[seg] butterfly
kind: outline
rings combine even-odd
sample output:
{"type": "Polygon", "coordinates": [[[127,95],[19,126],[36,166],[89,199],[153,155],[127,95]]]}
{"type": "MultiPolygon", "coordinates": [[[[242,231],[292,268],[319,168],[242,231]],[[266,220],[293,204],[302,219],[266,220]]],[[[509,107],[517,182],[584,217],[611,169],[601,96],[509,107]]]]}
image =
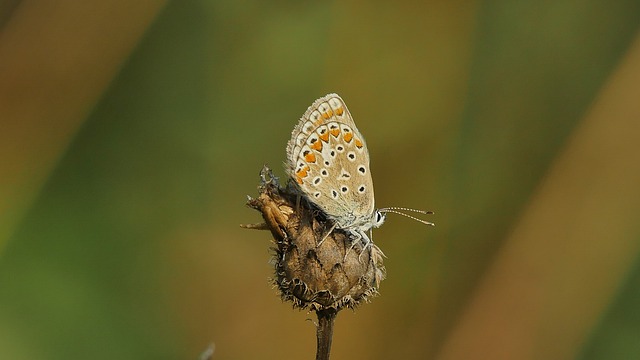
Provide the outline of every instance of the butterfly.
{"type": "Polygon", "coordinates": [[[364,240],[365,246],[371,243],[372,229],[380,226],[384,223],[387,213],[397,213],[428,225],[435,224],[398,211],[412,211],[429,215],[433,212],[395,207],[376,209],[373,184],[370,168],[370,157],[364,138],[358,130],[350,113],[341,97],[336,94],[329,94],[318,99],[308,108],[295,127],[287,147],[287,161],[286,166],[288,174],[304,197],[323,212],[333,223],[330,233],[336,228],[344,230],[356,240],[364,240]]]}

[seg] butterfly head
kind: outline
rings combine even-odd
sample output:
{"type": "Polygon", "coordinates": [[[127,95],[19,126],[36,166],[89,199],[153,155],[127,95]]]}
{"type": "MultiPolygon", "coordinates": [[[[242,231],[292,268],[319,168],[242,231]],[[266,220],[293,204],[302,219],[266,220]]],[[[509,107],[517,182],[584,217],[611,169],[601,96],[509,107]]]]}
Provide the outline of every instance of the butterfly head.
{"type": "Polygon", "coordinates": [[[375,210],[372,220],[372,223],[373,227],[377,228],[381,226],[384,222],[386,218],[387,213],[383,211],[385,210],[383,209],[379,209],[381,210],[375,210]]]}

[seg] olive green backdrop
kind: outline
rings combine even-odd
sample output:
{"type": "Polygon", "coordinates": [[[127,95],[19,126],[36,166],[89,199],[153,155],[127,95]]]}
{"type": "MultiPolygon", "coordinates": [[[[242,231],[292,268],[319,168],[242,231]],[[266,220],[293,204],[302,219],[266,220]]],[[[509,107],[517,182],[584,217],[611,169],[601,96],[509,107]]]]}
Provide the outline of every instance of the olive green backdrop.
{"type": "MultiPolygon", "coordinates": [[[[0,153],[7,176],[19,172],[14,182],[4,181],[3,237],[0,241],[0,359],[196,359],[209,343],[215,343],[214,359],[311,359],[315,350],[314,316],[281,302],[267,280],[271,274],[269,233],[240,229],[239,224],[260,221],[258,213],[245,207],[246,195],[255,195],[259,170],[267,163],[284,179],[285,145],[298,118],[315,99],[332,91],[342,95],[368,143],[378,206],[405,206],[435,211],[435,229],[392,214],[373,237],[385,254],[388,277],[381,285],[381,295],[353,312],[344,310],[337,316],[332,359],[384,359],[471,358],[455,353],[469,344],[486,343],[493,358],[532,358],[623,359],[640,358],[640,269],[638,262],[640,227],[629,219],[622,235],[611,227],[585,242],[599,246],[582,261],[563,254],[581,254],[582,245],[563,232],[540,241],[529,272],[513,283],[497,281],[517,315],[502,320],[480,301],[486,274],[511,275],[499,265],[512,239],[532,231],[519,230],[563,165],[593,110],[633,46],[640,22],[640,2],[634,1],[345,1],[201,1],[160,2],[144,15],[127,17],[100,6],[61,22],[70,35],[86,32],[74,21],[83,16],[105,19],[105,28],[77,45],[57,34],[46,48],[31,41],[16,41],[8,45],[44,49],[24,58],[54,63],[47,54],[71,44],[63,53],[74,58],[92,57],[78,77],[55,80],[67,86],[95,83],[91,91],[51,90],[34,101],[41,79],[31,77],[24,90],[6,89],[0,96],[19,113],[30,113],[48,98],[56,102],[30,118],[34,121],[0,153]],[[524,324],[517,342],[473,340],[495,321],[502,330],[513,324],[524,324]],[[116,39],[114,33],[137,34],[116,52],[97,45],[116,39]],[[56,136],[55,144],[26,159],[19,154],[56,136]],[[540,291],[546,294],[537,306],[519,308],[520,300],[537,299],[540,291]],[[66,106],[74,110],[55,118],[49,115],[66,106]],[[493,314],[474,324],[473,313],[493,314]],[[621,265],[612,272],[599,258],[621,265]],[[570,335],[554,339],[548,330],[570,335]],[[540,278],[538,270],[555,272],[540,278]],[[561,278],[552,290],[546,285],[561,278]]],[[[633,180],[629,186],[596,187],[604,193],[589,221],[566,223],[572,229],[631,214],[613,205],[621,203],[640,210],[633,180]]],[[[2,28],[9,29],[19,22],[27,2],[12,1],[0,7],[2,28]]],[[[561,186],[569,195],[550,198],[551,208],[564,209],[573,188],[590,179],[579,174],[561,186]]],[[[0,110],[1,127],[14,130],[21,119],[0,110]]],[[[629,115],[633,101],[608,109],[612,117],[629,115]]],[[[612,155],[612,159],[640,160],[637,149],[612,155]]],[[[639,179],[638,169],[630,165],[629,172],[612,174],[611,178],[639,179]]],[[[604,176],[607,172],[593,162],[593,177],[604,176]]],[[[116,6],[124,14],[133,14],[126,1],[116,6]]],[[[42,77],[56,70],[55,64],[40,69],[42,77]]],[[[622,90],[622,94],[640,93],[640,85],[622,90]]],[[[588,209],[592,198],[578,196],[588,209]]],[[[66,15],[63,1],[55,14],[66,15]]],[[[637,135],[638,126],[623,127],[637,135]]]]}

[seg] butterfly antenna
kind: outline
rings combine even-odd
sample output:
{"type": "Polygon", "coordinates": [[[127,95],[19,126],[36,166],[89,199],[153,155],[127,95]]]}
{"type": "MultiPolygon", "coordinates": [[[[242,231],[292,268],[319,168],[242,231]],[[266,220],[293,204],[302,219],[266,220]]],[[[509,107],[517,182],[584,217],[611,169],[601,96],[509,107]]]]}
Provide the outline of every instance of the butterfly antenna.
{"type": "Polygon", "coordinates": [[[393,210],[398,210],[415,212],[423,214],[434,214],[434,212],[432,211],[428,211],[416,209],[401,207],[390,207],[386,208],[380,209],[380,211],[393,210]]]}
{"type": "Polygon", "coordinates": [[[379,209],[380,212],[387,213],[393,213],[401,215],[409,218],[424,224],[426,225],[435,226],[435,224],[427,221],[402,212],[399,210],[406,211],[410,211],[419,213],[424,214],[433,214],[433,212],[431,211],[427,211],[408,208],[398,207],[388,207],[390,208],[385,208],[379,209]]]}

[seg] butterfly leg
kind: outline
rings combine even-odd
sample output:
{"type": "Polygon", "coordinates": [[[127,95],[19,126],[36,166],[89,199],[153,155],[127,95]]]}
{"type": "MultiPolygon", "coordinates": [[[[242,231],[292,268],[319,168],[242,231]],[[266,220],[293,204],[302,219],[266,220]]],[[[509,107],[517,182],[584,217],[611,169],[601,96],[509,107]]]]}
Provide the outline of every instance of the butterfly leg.
{"type": "Polygon", "coordinates": [[[359,242],[361,238],[361,235],[355,232],[350,232],[349,235],[350,235],[354,235],[358,237],[353,239],[349,236],[350,241],[351,239],[351,245],[347,250],[345,253],[343,261],[346,261],[347,256],[351,250],[352,250],[355,245],[355,244],[359,242]]]}
{"type": "MultiPolygon", "coordinates": [[[[359,256],[359,262],[361,259],[362,254],[366,251],[369,246],[369,248],[372,246],[373,242],[369,236],[363,231],[359,231],[360,239],[363,239],[365,243],[359,256]]],[[[370,232],[370,235],[372,235],[372,232],[370,232]]]]}
{"type": "Polygon", "coordinates": [[[323,237],[320,241],[316,246],[316,248],[320,247],[322,244],[326,239],[334,230],[337,226],[337,222],[334,221],[332,226],[329,230],[323,237]]]}

